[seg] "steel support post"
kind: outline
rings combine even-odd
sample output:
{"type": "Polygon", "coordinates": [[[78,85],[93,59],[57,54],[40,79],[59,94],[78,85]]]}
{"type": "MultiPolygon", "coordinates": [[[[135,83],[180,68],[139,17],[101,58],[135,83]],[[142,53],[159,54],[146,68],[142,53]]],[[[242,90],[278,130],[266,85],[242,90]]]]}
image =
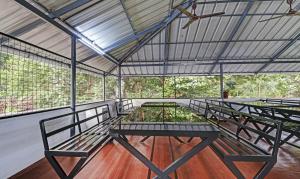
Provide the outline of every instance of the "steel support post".
{"type": "MultiPolygon", "coordinates": [[[[71,102],[70,106],[73,113],[74,112],[76,111],[76,40],[77,40],[75,36],[71,36],[71,97],[71,102]]],[[[73,127],[70,132],[70,134],[72,137],[75,133],[75,127],[73,127]]],[[[72,120],[73,123],[75,123],[75,115],[74,113],[72,120]]]]}
{"type": "Polygon", "coordinates": [[[104,72],[103,79],[103,100],[106,101],[106,75],[104,72]]]}
{"type": "Polygon", "coordinates": [[[118,70],[118,88],[119,92],[118,90],[119,94],[119,98],[120,102],[122,101],[122,97],[121,94],[122,96],[122,92],[121,89],[122,91],[121,87],[122,89],[121,82],[122,78],[121,80],[122,76],[121,75],[121,65],[119,65],[118,70]]]}
{"type": "Polygon", "coordinates": [[[224,98],[224,82],[223,79],[224,81],[223,77],[224,79],[223,70],[223,64],[220,64],[220,96],[223,102],[224,98]]]}

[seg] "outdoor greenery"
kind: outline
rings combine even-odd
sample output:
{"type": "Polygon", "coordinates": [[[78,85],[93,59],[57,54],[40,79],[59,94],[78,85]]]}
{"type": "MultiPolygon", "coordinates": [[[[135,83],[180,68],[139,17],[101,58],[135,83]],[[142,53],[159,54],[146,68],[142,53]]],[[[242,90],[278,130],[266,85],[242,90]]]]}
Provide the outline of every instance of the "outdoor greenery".
{"type": "Polygon", "coordinates": [[[105,81],[106,79],[105,90],[105,94],[106,100],[112,99],[116,99],[118,94],[117,82],[117,78],[114,76],[106,76],[105,81]]]}
{"type": "Polygon", "coordinates": [[[199,116],[192,112],[189,108],[185,107],[179,107],[175,106],[171,107],[140,107],[136,109],[133,113],[131,113],[122,120],[127,122],[131,121],[140,122],[203,122],[204,118],[199,116]]]}
{"type": "MultiPolygon", "coordinates": [[[[55,61],[48,61],[44,59],[30,59],[19,56],[0,53],[0,115],[5,115],[37,110],[66,106],[70,105],[70,71],[69,66],[55,61]]],[[[202,76],[182,77],[124,77],[122,84],[122,92],[123,98],[195,98],[220,97],[220,83],[219,76],[210,76],[206,77],[202,76]]],[[[227,75],[224,77],[225,91],[229,91],[229,97],[238,97],[247,98],[251,97],[272,98],[300,97],[300,74],[261,74],[257,75],[240,76],[238,75],[227,75]]],[[[76,78],[77,90],[77,103],[86,103],[96,101],[103,100],[103,76],[82,70],[78,69],[76,78]]],[[[106,99],[116,99],[118,95],[117,82],[117,78],[113,76],[107,76],[105,89],[106,93],[106,99]]]]}
{"type": "Polygon", "coordinates": [[[83,103],[94,102],[103,100],[103,79],[102,74],[100,77],[100,75],[89,72],[85,72],[84,70],[78,70],[76,76],[76,93],[77,93],[76,97],[77,103],[83,103]]]}
{"type": "MultiPolygon", "coordinates": [[[[194,76],[192,77],[165,77],[167,78],[159,77],[128,77],[124,78],[123,97],[128,98],[197,98],[216,97],[220,97],[220,85],[219,76],[210,76],[206,77],[202,76],[198,77],[194,76]]],[[[226,75],[224,78],[224,90],[229,92],[229,97],[250,98],[266,98],[275,98],[300,97],[300,74],[261,74],[259,75],[250,75],[246,76],[234,75],[226,75]]]]}
{"type": "MultiPolygon", "coordinates": [[[[18,113],[66,106],[70,106],[70,69],[68,66],[58,62],[52,61],[25,58],[20,56],[4,54],[0,52],[0,115],[9,115],[18,113]]],[[[103,100],[103,77],[83,70],[77,69],[77,103],[83,103],[103,100]]]]}

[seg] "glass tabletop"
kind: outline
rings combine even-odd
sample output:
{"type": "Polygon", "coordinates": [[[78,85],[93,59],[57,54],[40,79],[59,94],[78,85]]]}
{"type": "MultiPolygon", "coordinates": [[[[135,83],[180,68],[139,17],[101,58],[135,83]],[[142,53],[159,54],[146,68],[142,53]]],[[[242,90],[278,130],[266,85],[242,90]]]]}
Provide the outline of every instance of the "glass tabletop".
{"type": "Polygon", "coordinates": [[[170,106],[164,107],[158,106],[160,107],[140,107],[135,110],[134,111],[123,118],[122,121],[127,122],[206,122],[206,118],[199,116],[191,111],[189,108],[180,106],[170,106]]]}
{"type": "Polygon", "coordinates": [[[175,102],[146,102],[141,105],[143,107],[171,107],[180,106],[175,102]]]}

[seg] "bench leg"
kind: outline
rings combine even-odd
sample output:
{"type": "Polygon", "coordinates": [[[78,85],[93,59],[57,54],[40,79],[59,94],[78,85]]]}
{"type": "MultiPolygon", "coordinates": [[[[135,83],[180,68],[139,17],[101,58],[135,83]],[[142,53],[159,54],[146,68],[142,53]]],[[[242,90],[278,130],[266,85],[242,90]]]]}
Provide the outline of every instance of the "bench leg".
{"type": "Polygon", "coordinates": [[[66,174],[58,162],[55,158],[56,157],[51,156],[47,154],[45,154],[45,156],[49,162],[50,164],[53,168],[60,178],[66,178],[67,176],[66,174]]]}
{"type": "Polygon", "coordinates": [[[181,143],[185,143],[185,142],[181,140],[178,136],[173,136],[175,139],[181,143]]]}
{"type": "Polygon", "coordinates": [[[79,172],[81,169],[81,168],[87,159],[86,157],[82,157],[76,164],[74,168],[73,168],[69,174],[70,175],[67,175],[61,166],[55,158],[54,156],[47,154],[45,154],[46,157],[50,164],[53,168],[60,178],[65,179],[71,179],[75,177],[79,172]]]}
{"type": "Polygon", "coordinates": [[[140,141],[141,143],[145,141],[152,136],[147,136],[145,137],[141,140],[140,141]]]}
{"type": "Polygon", "coordinates": [[[223,160],[225,164],[235,176],[239,179],[245,179],[245,178],[238,168],[236,167],[232,160],[225,159],[223,160]]]}
{"type": "Polygon", "coordinates": [[[268,174],[275,164],[277,162],[271,161],[270,162],[266,162],[264,165],[256,175],[254,178],[255,179],[264,179],[267,174],[268,174]]]}

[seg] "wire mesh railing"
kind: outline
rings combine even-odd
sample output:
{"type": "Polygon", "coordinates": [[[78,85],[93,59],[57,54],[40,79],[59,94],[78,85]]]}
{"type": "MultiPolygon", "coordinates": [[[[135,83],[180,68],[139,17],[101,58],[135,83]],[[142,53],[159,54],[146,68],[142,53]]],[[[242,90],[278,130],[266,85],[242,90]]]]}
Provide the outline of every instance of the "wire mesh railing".
{"type": "MultiPolygon", "coordinates": [[[[8,116],[42,110],[68,106],[70,105],[71,72],[70,67],[71,60],[67,57],[63,56],[29,43],[10,36],[0,32],[0,116],[8,116]]],[[[77,62],[77,68],[78,74],[77,87],[78,91],[83,91],[81,88],[87,91],[83,94],[76,93],[81,100],[79,100],[80,103],[91,102],[103,99],[103,91],[101,88],[103,81],[103,76],[104,72],[88,65],[77,62]]]]}

